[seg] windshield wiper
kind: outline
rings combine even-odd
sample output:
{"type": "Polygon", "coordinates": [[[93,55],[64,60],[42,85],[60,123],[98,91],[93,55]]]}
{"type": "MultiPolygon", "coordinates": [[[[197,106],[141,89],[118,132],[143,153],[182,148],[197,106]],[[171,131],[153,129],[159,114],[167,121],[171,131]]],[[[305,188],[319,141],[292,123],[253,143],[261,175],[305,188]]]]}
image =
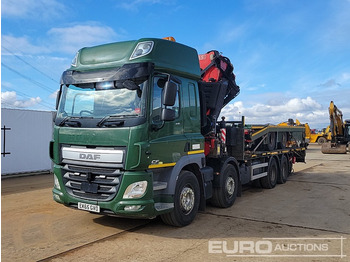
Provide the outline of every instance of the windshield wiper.
{"type": "Polygon", "coordinates": [[[79,118],[68,116],[64,118],[59,124],[59,126],[63,126],[66,125],[72,127],[81,127],[81,122],[77,120],[74,119],[79,119],[79,118]],[[72,120],[73,119],[75,120],[72,120]]]}
{"type": "Polygon", "coordinates": [[[121,126],[123,125],[125,121],[123,120],[115,120],[117,119],[124,118],[130,115],[108,115],[104,117],[97,123],[98,128],[99,127],[106,126],[121,126]]]}

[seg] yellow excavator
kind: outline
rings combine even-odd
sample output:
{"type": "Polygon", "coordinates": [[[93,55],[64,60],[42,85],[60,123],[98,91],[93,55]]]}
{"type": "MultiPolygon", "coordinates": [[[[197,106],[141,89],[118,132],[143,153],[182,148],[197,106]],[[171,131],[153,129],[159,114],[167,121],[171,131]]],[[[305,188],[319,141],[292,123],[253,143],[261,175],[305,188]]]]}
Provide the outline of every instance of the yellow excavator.
{"type": "Polygon", "coordinates": [[[331,100],[329,109],[330,123],[331,141],[327,143],[322,144],[321,152],[325,154],[343,154],[347,153],[347,147],[350,141],[350,120],[345,120],[343,123],[343,115],[341,111],[336,106],[331,100]]]}

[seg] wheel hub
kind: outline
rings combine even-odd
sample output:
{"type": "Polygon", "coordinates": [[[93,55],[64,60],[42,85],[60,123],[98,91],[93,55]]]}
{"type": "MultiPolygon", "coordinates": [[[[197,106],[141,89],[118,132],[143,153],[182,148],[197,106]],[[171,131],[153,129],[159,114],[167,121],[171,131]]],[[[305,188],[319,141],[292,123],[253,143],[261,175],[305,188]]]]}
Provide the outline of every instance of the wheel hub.
{"type": "Polygon", "coordinates": [[[185,214],[187,214],[191,212],[194,206],[195,201],[195,197],[193,189],[188,186],[185,186],[182,190],[180,196],[180,205],[185,214]]]}
{"type": "Polygon", "coordinates": [[[232,196],[234,194],[235,188],[235,182],[233,178],[232,177],[228,177],[226,181],[226,191],[229,196],[232,196]]]}

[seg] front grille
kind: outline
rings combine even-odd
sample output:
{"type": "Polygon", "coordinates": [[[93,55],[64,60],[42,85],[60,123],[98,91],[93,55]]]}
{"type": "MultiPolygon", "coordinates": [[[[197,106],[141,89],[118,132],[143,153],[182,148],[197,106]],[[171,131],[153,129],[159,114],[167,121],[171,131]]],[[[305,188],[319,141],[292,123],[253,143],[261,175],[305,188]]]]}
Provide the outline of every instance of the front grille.
{"type": "Polygon", "coordinates": [[[114,198],[116,195],[120,186],[122,177],[122,173],[119,169],[101,168],[72,165],[65,165],[63,169],[63,181],[66,189],[69,194],[76,197],[89,200],[104,201],[108,201],[114,198]]]}

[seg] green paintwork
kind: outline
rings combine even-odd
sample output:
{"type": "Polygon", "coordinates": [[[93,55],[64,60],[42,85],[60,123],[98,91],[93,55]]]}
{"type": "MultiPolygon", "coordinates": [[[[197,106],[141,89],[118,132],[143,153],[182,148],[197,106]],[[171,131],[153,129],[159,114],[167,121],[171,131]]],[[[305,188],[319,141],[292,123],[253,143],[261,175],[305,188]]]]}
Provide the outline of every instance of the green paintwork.
{"type": "MultiPolygon", "coordinates": [[[[114,147],[125,147],[127,152],[125,165],[125,169],[146,169],[148,166],[150,161],[144,158],[142,160],[140,155],[145,153],[147,142],[147,133],[143,131],[148,128],[148,124],[127,128],[90,128],[82,129],[84,128],[55,127],[55,140],[61,144],[78,145],[86,145],[114,147]]],[[[58,152],[57,152],[54,159],[56,159],[55,163],[58,163],[58,152]]]]}
{"type": "Polygon", "coordinates": [[[185,45],[167,40],[151,38],[143,38],[138,40],[113,43],[92,47],[87,47],[80,49],[78,53],[76,66],[72,66],[69,70],[83,71],[109,68],[114,67],[120,67],[125,64],[128,63],[151,62],[155,64],[155,69],[165,72],[172,73],[186,77],[199,80],[200,78],[200,71],[197,51],[194,49],[185,45]],[[129,59],[134,49],[139,42],[154,41],[154,47],[150,54],[131,60],[129,59]]]}
{"type": "Polygon", "coordinates": [[[146,121],[142,124],[130,127],[98,128],[54,127],[53,152],[54,172],[61,186],[61,190],[54,188],[53,192],[55,201],[67,205],[83,202],[93,204],[98,204],[101,208],[111,210],[117,215],[129,217],[153,217],[162,213],[171,211],[171,209],[165,209],[157,212],[153,203],[160,202],[172,203],[173,195],[155,194],[153,190],[153,171],[148,167],[154,162],[175,164],[182,157],[188,155],[188,151],[204,150],[204,138],[201,134],[200,117],[200,104],[197,81],[201,78],[197,51],[190,47],[163,39],[145,38],[139,40],[115,43],[81,49],[78,53],[76,66],[72,66],[69,70],[84,71],[97,70],[122,66],[129,63],[152,62],[155,66],[155,72],[174,74],[181,82],[179,93],[179,101],[180,109],[178,118],[173,121],[164,122],[164,126],[157,130],[152,130],[152,122],[150,118],[152,94],[148,92],[146,121]],[[63,184],[62,169],[60,162],[60,149],[63,144],[72,145],[116,147],[125,149],[126,153],[122,179],[117,195],[113,200],[106,202],[89,201],[73,197],[67,193],[63,184]],[[126,200],[122,199],[125,190],[131,183],[145,180],[149,182],[145,196],[138,199],[126,200]],[[138,42],[153,41],[154,45],[151,53],[142,57],[130,60],[130,57],[138,42]],[[145,206],[141,211],[133,212],[124,210],[125,205],[131,204],[145,206]]]}
{"type": "Polygon", "coordinates": [[[187,155],[186,149],[192,150],[192,144],[200,144],[200,148],[204,150],[204,139],[200,132],[200,117],[199,96],[196,82],[182,77],[178,77],[181,81],[180,96],[180,108],[179,117],[173,121],[165,122],[163,128],[162,128],[155,132],[149,132],[149,139],[150,143],[149,150],[151,152],[150,159],[156,161],[158,160],[163,163],[173,163],[178,161],[183,156],[187,155]],[[187,101],[189,97],[184,97],[185,92],[184,91],[186,87],[190,84],[194,85],[196,96],[194,99],[198,106],[194,109],[190,108],[187,101]],[[192,117],[190,113],[191,109],[194,113],[192,117]]]}
{"type": "MultiPolygon", "coordinates": [[[[59,178],[61,189],[53,188],[53,194],[59,196],[59,200],[54,198],[54,200],[62,204],[68,205],[75,204],[82,202],[96,205],[99,204],[100,208],[107,209],[113,211],[117,215],[128,217],[133,217],[146,218],[153,217],[157,214],[154,208],[152,175],[151,173],[143,171],[137,172],[125,172],[120,189],[117,195],[113,200],[106,202],[87,200],[78,199],[71,196],[67,193],[65,189],[61,180],[59,178]],[[143,197],[138,199],[123,199],[123,195],[127,187],[131,184],[141,180],[146,180],[148,183],[148,189],[143,197]],[[142,210],[137,212],[128,212],[123,209],[127,205],[141,205],[145,207],[142,210]]],[[[56,176],[60,177],[61,170],[60,166],[54,165],[54,172],[56,176]]]]}

